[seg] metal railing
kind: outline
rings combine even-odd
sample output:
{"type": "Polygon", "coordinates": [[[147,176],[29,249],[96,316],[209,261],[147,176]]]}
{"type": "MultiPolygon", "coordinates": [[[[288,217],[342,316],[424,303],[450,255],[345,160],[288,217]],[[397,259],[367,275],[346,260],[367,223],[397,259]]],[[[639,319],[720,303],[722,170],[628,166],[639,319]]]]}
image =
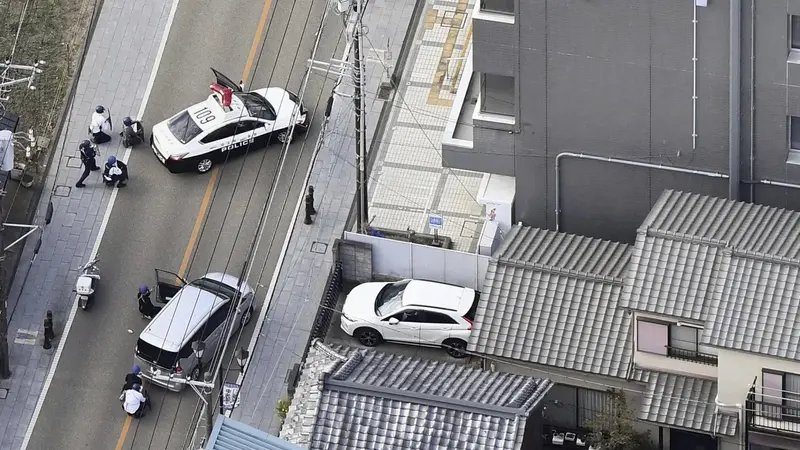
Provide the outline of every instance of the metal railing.
{"type": "Polygon", "coordinates": [[[718,366],[718,358],[716,355],[695,351],[678,348],[676,347],[666,346],[667,352],[667,356],[672,358],[700,363],[714,366],[718,366]]]}
{"type": "Polygon", "coordinates": [[[800,434],[800,400],[790,400],[784,399],[782,404],[757,400],[749,398],[746,403],[748,426],[752,429],[777,433],[781,433],[800,434]]]}

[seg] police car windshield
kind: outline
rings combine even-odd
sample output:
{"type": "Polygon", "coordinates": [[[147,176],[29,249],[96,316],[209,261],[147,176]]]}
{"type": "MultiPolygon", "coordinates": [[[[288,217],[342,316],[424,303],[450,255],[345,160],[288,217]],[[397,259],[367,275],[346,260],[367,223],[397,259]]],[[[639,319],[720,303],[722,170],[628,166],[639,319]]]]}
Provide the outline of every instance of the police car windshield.
{"type": "Polygon", "coordinates": [[[168,127],[177,140],[184,144],[190,142],[202,132],[201,128],[196,123],[191,117],[186,110],[168,122],[168,127]]]}

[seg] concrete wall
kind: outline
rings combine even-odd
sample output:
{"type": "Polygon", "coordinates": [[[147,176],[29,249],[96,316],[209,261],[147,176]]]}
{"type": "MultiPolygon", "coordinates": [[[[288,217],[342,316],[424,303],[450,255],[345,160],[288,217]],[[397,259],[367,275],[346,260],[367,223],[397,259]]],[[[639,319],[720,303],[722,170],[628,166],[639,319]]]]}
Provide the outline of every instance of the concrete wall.
{"type": "MultiPolygon", "coordinates": [[[[473,38],[474,70],[502,74],[510,70],[518,76],[519,119],[517,133],[477,127],[473,130],[474,153],[513,154],[517,189],[516,219],[537,227],[555,228],[555,157],[568,151],[728,174],[729,62],[729,0],[712,0],[697,9],[697,77],[692,68],[694,2],[650,0],[559,1],[527,0],[518,2],[517,33],[509,33],[505,26],[475,22],[473,38]],[[695,80],[697,92],[696,149],[692,149],[692,96],[695,80]]],[[[787,63],[788,12],[800,12],[800,0],[757,2],[752,22],[749,0],[743,0],[741,177],[745,180],[768,179],[800,183],[800,167],[787,165],[787,114],[800,114],[800,70],[800,65],[787,63]],[[750,81],[755,83],[753,102],[753,167],[750,171],[750,81]],[[750,43],[756,52],[754,77],[750,76],[750,43]]],[[[663,190],[671,188],[728,197],[728,180],[586,160],[566,159],[561,166],[561,226],[563,231],[633,243],[635,230],[663,190]]],[[[800,190],[767,186],[742,184],[742,198],[782,207],[800,209],[800,190]]]]}
{"type": "Polygon", "coordinates": [[[391,277],[420,279],[455,284],[481,291],[490,257],[480,255],[461,252],[360,234],[345,231],[345,239],[349,241],[358,242],[371,245],[372,270],[373,274],[391,277]]]}
{"type": "Polygon", "coordinates": [[[334,260],[342,262],[342,275],[344,280],[351,282],[361,283],[371,281],[373,270],[372,249],[370,244],[360,242],[337,239],[333,243],[334,260]]]}
{"type": "Polygon", "coordinates": [[[760,393],[761,375],[763,369],[789,373],[800,374],[800,361],[776,358],[738,351],[719,349],[719,364],[718,393],[720,402],[730,404],[743,404],[747,393],[755,378],[757,386],[757,393],[760,393]]]}

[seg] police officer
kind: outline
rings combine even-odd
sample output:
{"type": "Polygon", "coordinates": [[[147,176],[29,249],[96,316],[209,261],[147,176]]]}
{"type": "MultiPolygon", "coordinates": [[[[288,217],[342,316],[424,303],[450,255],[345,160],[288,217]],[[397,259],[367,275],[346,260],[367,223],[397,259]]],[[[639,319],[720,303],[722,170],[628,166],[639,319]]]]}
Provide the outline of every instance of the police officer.
{"type": "Polygon", "coordinates": [[[84,140],[79,146],[80,157],[83,167],[83,172],[75,187],[80,188],[85,187],[84,181],[89,175],[91,171],[101,170],[96,163],[96,151],[89,140],[84,140]]]}

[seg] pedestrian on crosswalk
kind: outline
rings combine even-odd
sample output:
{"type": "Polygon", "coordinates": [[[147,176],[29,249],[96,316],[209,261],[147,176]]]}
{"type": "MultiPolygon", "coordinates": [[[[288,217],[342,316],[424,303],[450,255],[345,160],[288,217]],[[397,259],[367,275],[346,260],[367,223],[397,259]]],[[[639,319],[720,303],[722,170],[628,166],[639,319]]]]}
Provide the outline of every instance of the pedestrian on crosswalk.
{"type": "Polygon", "coordinates": [[[81,188],[85,187],[84,182],[89,175],[91,171],[95,171],[100,170],[99,166],[96,163],[96,159],[97,153],[94,147],[89,140],[84,140],[79,146],[80,157],[83,168],[82,174],[75,186],[81,188]]]}

